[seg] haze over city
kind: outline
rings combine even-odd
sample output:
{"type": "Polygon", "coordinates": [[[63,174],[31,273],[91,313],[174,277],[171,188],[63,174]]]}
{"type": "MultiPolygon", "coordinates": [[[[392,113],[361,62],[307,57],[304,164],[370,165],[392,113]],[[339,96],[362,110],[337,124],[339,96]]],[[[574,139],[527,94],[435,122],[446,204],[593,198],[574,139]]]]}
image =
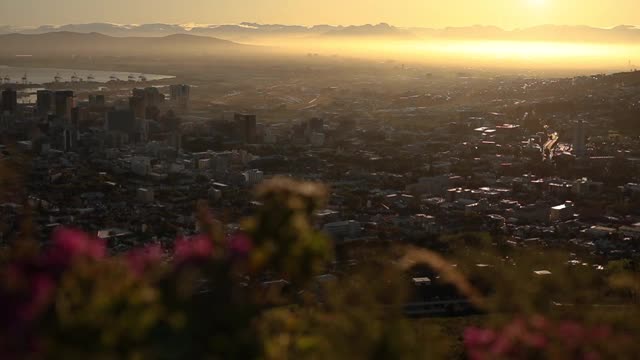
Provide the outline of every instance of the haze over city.
{"type": "Polygon", "coordinates": [[[324,1],[246,1],[242,2],[214,1],[114,1],[107,3],[92,1],[63,1],[64,5],[53,7],[42,1],[30,0],[17,2],[3,2],[0,11],[0,33],[38,34],[55,31],[98,33],[120,37],[135,36],[162,36],[181,34],[215,37],[240,43],[267,47],[271,50],[283,53],[313,52],[328,55],[336,54],[386,60],[393,59],[406,62],[462,64],[467,56],[475,57],[477,66],[600,71],[629,69],[640,56],[640,30],[634,27],[640,6],[636,1],[618,0],[606,3],[592,0],[577,2],[568,0],[419,1],[324,1]]]}
{"type": "Polygon", "coordinates": [[[518,360],[584,360],[633,359],[640,351],[640,75],[640,3],[636,0],[421,0],[318,1],[304,0],[57,0],[0,0],[0,359],[129,360],[235,359],[244,360],[414,360],[421,359],[518,360]]]}

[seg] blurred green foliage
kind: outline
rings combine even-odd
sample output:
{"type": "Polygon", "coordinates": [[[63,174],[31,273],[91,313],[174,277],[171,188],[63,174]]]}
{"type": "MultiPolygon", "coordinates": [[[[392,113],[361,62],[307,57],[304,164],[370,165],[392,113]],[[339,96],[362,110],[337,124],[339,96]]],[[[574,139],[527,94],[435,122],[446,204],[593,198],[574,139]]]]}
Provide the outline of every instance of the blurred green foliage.
{"type": "Polygon", "coordinates": [[[0,359],[428,359],[470,357],[476,359],[502,359],[633,358],[637,355],[639,266],[633,259],[611,262],[601,267],[573,263],[575,254],[538,247],[512,248],[500,237],[472,233],[440,237],[438,246],[443,255],[424,249],[399,246],[361,246],[351,250],[358,263],[347,269],[336,268],[331,241],[314,227],[312,213],[325,205],[328,190],[319,184],[276,178],[260,186],[255,195],[262,207],[243,223],[243,232],[224,238],[221,226],[202,205],[197,209],[204,234],[190,238],[178,239],[171,250],[156,244],[109,257],[102,242],[76,230],[58,229],[49,247],[40,248],[27,231],[0,256],[0,359]],[[451,284],[483,313],[461,318],[408,319],[402,308],[412,298],[411,270],[421,266],[430,268],[435,280],[451,284]]]}

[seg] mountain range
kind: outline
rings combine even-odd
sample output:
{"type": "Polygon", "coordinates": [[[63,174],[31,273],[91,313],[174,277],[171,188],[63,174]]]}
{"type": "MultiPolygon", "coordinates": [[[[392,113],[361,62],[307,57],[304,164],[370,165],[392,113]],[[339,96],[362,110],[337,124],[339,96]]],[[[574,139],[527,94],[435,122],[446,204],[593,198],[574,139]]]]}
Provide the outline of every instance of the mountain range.
{"type": "Polygon", "coordinates": [[[131,56],[161,54],[205,54],[214,51],[218,53],[222,50],[231,50],[235,53],[252,50],[257,47],[239,44],[231,41],[204,36],[198,36],[186,34],[176,34],[159,37],[117,37],[96,33],[82,33],[63,31],[58,31],[39,34],[27,34],[15,33],[0,35],[0,55],[42,55],[53,56],[58,55],[117,56],[131,56]]]}
{"type": "Polygon", "coordinates": [[[252,42],[267,38],[282,37],[314,38],[319,37],[391,37],[401,39],[426,39],[430,38],[459,39],[509,40],[591,42],[633,42],[640,41],[640,28],[633,26],[623,25],[612,28],[601,28],[585,26],[545,25],[521,29],[507,30],[492,26],[449,27],[440,29],[423,27],[402,28],[383,23],[375,25],[370,24],[347,26],[321,25],[308,26],[271,24],[262,24],[245,22],[239,24],[217,25],[184,25],[155,23],[149,24],[126,25],[106,23],[72,24],[56,26],[48,25],[30,28],[0,25],[0,34],[44,34],[54,32],[68,32],[89,34],[97,33],[114,37],[164,37],[172,35],[191,35],[211,37],[239,42],[252,42]]]}

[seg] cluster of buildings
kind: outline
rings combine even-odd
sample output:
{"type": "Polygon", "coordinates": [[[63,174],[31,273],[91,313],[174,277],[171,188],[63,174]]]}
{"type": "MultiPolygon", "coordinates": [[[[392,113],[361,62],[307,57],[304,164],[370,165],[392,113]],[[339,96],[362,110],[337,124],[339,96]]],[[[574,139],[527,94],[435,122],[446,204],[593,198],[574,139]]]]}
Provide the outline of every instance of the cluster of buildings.
{"type": "MultiPolygon", "coordinates": [[[[294,116],[277,118],[284,108],[192,104],[191,86],[185,85],[78,94],[68,90],[38,90],[34,104],[19,104],[15,89],[2,90],[0,132],[5,140],[3,158],[20,152],[32,155],[32,171],[26,187],[29,204],[37,210],[38,229],[45,233],[60,224],[80,226],[108,240],[116,251],[147,241],[171,241],[177,236],[198,231],[194,202],[204,198],[232,232],[238,229],[240,220],[259,206],[252,197],[252,188],[271,177],[282,175],[326,183],[332,192],[326,209],[316,213],[316,227],[331,236],[337,246],[362,243],[413,242],[428,245],[442,235],[469,232],[493,232],[513,247],[536,245],[569,247],[604,259],[626,257],[640,251],[640,137],[618,130],[614,102],[620,94],[610,95],[609,88],[592,79],[543,80],[519,79],[510,82],[502,78],[490,80],[494,92],[467,84],[480,99],[465,106],[458,104],[466,88],[455,81],[443,94],[383,93],[351,89],[317,91],[331,95],[331,100],[285,112],[294,116]]],[[[14,219],[24,204],[0,203],[0,214],[14,219]]],[[[640,87],[626,84],[625,101],[640,100],[640,87]]],[[[1,235],[8,239],[11,228],[1,235]]]]}

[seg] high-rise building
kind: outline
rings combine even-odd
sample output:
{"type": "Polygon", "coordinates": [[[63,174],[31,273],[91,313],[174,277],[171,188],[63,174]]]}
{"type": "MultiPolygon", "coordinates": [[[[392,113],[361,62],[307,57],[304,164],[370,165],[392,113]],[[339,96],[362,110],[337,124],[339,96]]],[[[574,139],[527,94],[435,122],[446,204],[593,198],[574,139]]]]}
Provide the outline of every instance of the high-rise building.
{"type": "Polygon", "coordinates": [[[78,134],[76,129],[72,127],[66,127],[62,129],[62,146],[63,146],[62,150],[66,152],[71,151],[76,145],[78,138],[78,134]]]}
{"type": "Polygon", "coordinates": [[[169,140],[169,146],[170,146],[177,151],[180,152],[182,148],[182,134],[180,131],[176,131],[171,133],[168,140],[169,140]]]}
{"type": "Polygon", "coordinates": [[[105,95],[100,94],[96,95],[92,95],[89,95],[89,104],[93,106],[103,106],[106,104],[105,95]]]}
{"type": "Polygon", "coordinates": [[[71,115],[71,110],[74,106],[74,92],[69,90],[63,91],[56,91],[54,100],[55,104],[55,113],[57,117],[65,119],[70,121],[71,115]]]}
{"type": "Polygon", "coordinates": [[[136,132],[136,120],[133,112],[129,110],[114,110],[106,113],[105,122],[105,130],[110,131],[115,131],[130,134],[136,132]]]}
{"type": "Polygon", "coordinates": [[[177,85],[170,85],[170,97],[172,102],[180,109],[184,110],[188,109],[189,105],[191,87],[188,85],[184,85],[181,84],[177,85]]]}
{"type": "Polygon", "coordinates": [[[166,131],[169,131],[174,132],[179,130],[180,128],[181,119],[178,117],[176,115],[171,109],[167,113],[160,118],[160,122],[163,126],[166,131]]]}
{"type": "Polygon", "coordinates": [[[184,99],[185,99],[189,100],[191,87],[188,85],[180,84],[170,85],[170,97],[172,101],[180,101],[184,99]]]}
{"type": "Polygon", "coordinates": [[[134,114],[135,117],[140,119],[144,119],[146,116],[146,103],[144,97],[134,96],[129,98],[129,105],[130,109],[134,114]]]}
{"type": "Polygon", "coordinates": [[[49,90],[38,90],[37,92],[36,109],[39,116],[45,116],[52,112],[54,107],[54,92],[49,90]]]}
{"type": "Polygon", "coordinates": [[[158,88],[152,87],[148,87],[144,89],[133,89],[133,97],[138,97],[143,98],[145,102],[147,107],[155,106],[159,106],[161,104],[165,101],[165,95],[159,92],[158,88]]]}
{"type": "Polygon", "coordinates": [[[586,150],[586,135],[585,128],[583,120],[578,120],[577,124],[574,130],[574,136],[573,147],[574,155],[577,157],[584,157],[586,150]]]}
{"type": "Polygon", "coordinates": [[[6,89],[2,91],[2,112],[15,113],[17,109],[17,94],[16,90],[12,89],[6,89]]]}
{"type": "Polygon", "coordinates": [[[89,118],[89,112],[87,108],[83,107],[74,107],[71,111],[71,117],[70,122],[71,126],[78,128],[82,125],[82,124],[87,122],[89,118]]]}
{"type": "Polygon", "coordinates": [[[234,115],[234,119],[236,131],[238,135],[239,140],[245,143],[254,143],[256,140],[257,128],[257,124],[256,115],[253,115],[236,113],[234,115]]]}

